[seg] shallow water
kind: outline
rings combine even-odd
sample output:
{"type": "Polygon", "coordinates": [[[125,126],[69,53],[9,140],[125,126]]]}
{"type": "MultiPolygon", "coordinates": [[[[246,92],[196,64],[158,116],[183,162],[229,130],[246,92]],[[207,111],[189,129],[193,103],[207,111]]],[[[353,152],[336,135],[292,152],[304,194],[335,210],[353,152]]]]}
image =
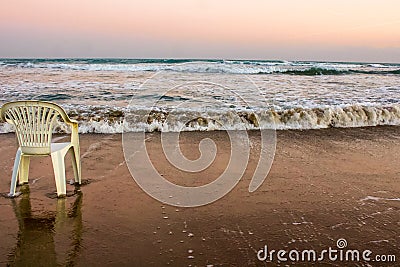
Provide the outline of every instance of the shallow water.
{"type": "Polygon", "coordinates": [[[20,188],[22,195],[18,198],[10,199],[12,209],[17,220],[18,230],[15,247],[9,251],[7,258],[7,265],[14,266],[29,266],[33,264],[37,266],[74,266],[82,248],[82,240],[83,228],[81,207],[82,207],[83,194],[78,188],[74,194],[74,198],[73,203],[69,203],[71,199],[62,198],[54,200],[56,207],[48,207],[44,209],[35,210],[35,199],[31,200],[29,185],[25,185],[20,188]]]}

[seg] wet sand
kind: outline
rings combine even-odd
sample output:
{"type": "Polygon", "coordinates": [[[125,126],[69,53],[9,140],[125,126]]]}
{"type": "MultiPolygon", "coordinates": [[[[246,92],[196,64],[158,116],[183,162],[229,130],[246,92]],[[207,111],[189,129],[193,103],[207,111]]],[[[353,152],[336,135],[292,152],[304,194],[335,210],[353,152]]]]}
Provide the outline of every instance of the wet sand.
{"type": "MultiPolygon", "coordinates": [[[[38,266],[42,263],[48,266],[60,265],[89,266],[262,266],[286,265],[309,266],[306,262],[267,263],[257,260],[257,251],[267,245],[269,249],[314,249],[318,251],[336,246],[336,239],[345,238],[349,249],[370,250],[375,254],[394,254],[400,262],[400,185],[399,181],[400,127],[372,127],[368,128],[311,130],[305,131],[278,131],[276,155],[271,171],[261,187],[253,193],[248,193],[248,186],[257,162],[259,137],[256,131],[249,134],[253,145],[248,167],[243,178],[231,192],[221,199],[211,204],[195,208],[179,208],[163,204],[147,195],[133,180],[125,163],[122,150],[121,135],[84,134],[80,136],[84,185],[78,188],[68,184],[69,196],[63,199],[54,198],[55,186],[50,157],[32,159],[28,185],[18,188],[25,193],[15,199],[0,197],[0,264],[23,266],[33,262],[38,266]]],[[[224,132],[182,133],[180,142],[184,153],[192,160],[199,156],[198,142],[208,136],[218,144],[217,161],[208,169],[198,174],[188,174],[176,169],[162,156],[158,133],[147,134],[147,145],[151,160],[164,177],[176,183],[189,186],[208,183],[221,173],[229,159],[229,140],[224,132]]],[[[12,167],[17,144],[13,134],[2,134],[0,152],[0,193],[6,193],[9,189],[12,167]]],[[[325,261],[325,266],[368,266],[367,262],[349,263],[325,261]]],[[[74,178],[69,158],[67,158],[67,180],[74,178]]],[[[393,263],[381,264],[370,262],[370,266],[397,266],[393,263]]]]}

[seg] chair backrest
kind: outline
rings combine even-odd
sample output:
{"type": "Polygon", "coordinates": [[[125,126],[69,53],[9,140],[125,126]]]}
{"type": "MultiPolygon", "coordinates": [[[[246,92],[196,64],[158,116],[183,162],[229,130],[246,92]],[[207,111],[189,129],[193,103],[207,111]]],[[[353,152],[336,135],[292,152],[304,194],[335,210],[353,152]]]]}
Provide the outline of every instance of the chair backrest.
{"type": "Polygon", "coordinates": [[[56,104],[50,102],[38,101],[16,101],[4,104],[1,109],[0,115],[2,120],[12,123],[15,127],[17,138],[20,146],[23,153],[30,154],[50,154],[51,150],[51,142],[54,123],[58,115],[62,117],[64,121],[69,121],[68,116],[62,108],[56,104]]]}

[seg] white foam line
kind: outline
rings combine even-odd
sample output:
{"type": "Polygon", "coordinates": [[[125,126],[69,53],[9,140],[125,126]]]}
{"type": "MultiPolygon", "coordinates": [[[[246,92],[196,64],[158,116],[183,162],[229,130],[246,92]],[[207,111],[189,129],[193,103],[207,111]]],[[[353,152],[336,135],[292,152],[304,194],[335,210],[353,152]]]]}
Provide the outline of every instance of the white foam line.
{"type": "Polygon", "coordinates": [[[400,201],[400,198],[384,198],[372,196],[368,196],[362,199],[359,200],[362,201],[366,201],[370,200],[374,201],[378,201],[382,200],[387,201],[400,201]]]}
{"type": "Polygon", "coordinates": [[[387,239],[383,240],[378,240],[368,242],[370,243],[380,243],[384,242],[385,243],[389,243],[389,240],[385,240],[387,239]]]}

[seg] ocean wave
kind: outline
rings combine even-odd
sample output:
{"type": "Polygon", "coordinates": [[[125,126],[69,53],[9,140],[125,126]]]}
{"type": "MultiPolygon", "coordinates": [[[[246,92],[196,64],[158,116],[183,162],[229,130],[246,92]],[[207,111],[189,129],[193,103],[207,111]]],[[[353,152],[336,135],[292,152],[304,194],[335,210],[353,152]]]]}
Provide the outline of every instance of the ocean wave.
{"type": "Polygon", "coordinates": [[[298,70],[285,70],[278,73],[284,74],[297,75],[313,76],[320,75],[340,75],[347,74],[351,73],[351,70],[340,70],[332,68],[312,67],[310,68],[298,70]]]}
{"type": "Polygon", "coordinates": [[[400,74],[400,65],[396,64],[350,63],[285,61],[272,60],[268,61],[258,60],[203,60],[181,59],[166,59],[162,60],[156,59],[32,59],[28,60],[24,59],[10,59],[1,61],[0,67],[26,68],[35,68],[55,70],[88,71],[106,71],[129,72],[153,72],[164,71],[190,73],[218,73],[254,75],[259,74],[277,74],[300,75],[314,76],[321,75],[369,74],[384,75],[392,74],[396,75],[400,74]]]}
{"type": "MultiPolygon", "coordinates": [[[[229,110],[219,111],[215,110],[201,111],[180,110],[171,112],[166,110],[150,110],[106,109],[98,107],[93,107],[89,110],[68,110],[69,116],[79,121],[79,133],[115,133],[144,131],[149,132],[157,131],[166,132],[193,131],[234,130],[275,129],[283,130],[296,129],[307,130],[305,129],[339,128],[374,126],[385,125],[400,125],[400,105],[384,106],[373,106],[351,105],[349,106],[342,106],[311,108],[295,108],[280,110],[271,109],[252,111],[239,111],[229,110]]],[[[0,133],[8,133],[14,131],[13,127],[7,123],[0,123],[0,133]]],[[[54,130],[59,133],[68,132],[68,128],[63,124],[59,124],[54,130]]]]}
{"type": "MultiPolygon", "coordinates": [[[[391,74],[395,75],[400,74],[400,69],[388,70],[371,70],[349,69],[339,69],[333,68],[311,67],[311,68],[296,70],[286,70],[273,72],[275,73],[279,72],[280,74],[299,75],[311,76],[324,75],[335,75],[356,74],[367,74],[386,75],[391,74]]],[[[258,74],[268,74],[262,72],[258,74]]]]}
{"type": "Polygon", "coordinates": [[[354,73],[367,74],[385,74],[383,75],[390,74],[399,75],[400,73],[400,69],[397,69],[393,70],[379,70],[381,71],[375,70],[366,71],[360,70],[352,70],[350,71],[354,73]]]}

